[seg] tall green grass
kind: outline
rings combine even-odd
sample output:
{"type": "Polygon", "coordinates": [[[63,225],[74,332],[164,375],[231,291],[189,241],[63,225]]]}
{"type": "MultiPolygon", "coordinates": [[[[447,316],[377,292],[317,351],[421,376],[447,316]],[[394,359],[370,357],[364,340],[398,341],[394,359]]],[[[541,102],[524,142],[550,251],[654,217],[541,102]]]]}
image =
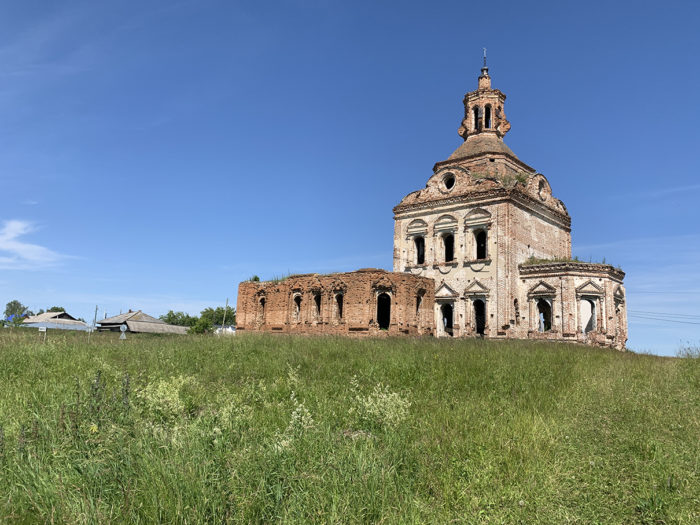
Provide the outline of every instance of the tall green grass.
{"type": "Polygon", "coordinates": [[[288,337],[132,337],[120,343],[116,334],[99,334],[88,347],[84,334],[50,334],[45,345],[34,331],[3,330],[0,341],[0,522],[110,523],[287,522],[482,523],[697,523],[700,519],[700,358],[671,359],[573,346],[512,341],[405,339],[360,340],[288,337]]]}

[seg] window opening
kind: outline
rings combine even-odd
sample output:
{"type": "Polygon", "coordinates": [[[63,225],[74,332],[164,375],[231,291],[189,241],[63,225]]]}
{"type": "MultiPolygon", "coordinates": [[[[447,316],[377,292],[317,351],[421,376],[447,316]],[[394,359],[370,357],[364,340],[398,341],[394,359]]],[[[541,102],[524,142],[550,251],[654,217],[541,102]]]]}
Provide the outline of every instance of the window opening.
{"type": "Polygon", "coordinates": [[[479,299],[473,300],[474,317],[474,321],[477,334],[482,336],[485,334],[486,318],[485,304],[483,300],[479,299]]]}
{"type": "Polygon", "coordinates": [[[520,322],[520,316],[519,303],[517,298],[515,299],[514,300],[514,308],[515,322],[517,326],[520,322]]]}
{"type": "Polygon", "coordinates": [[[450,173],[445,177],[443,182],[444,182],[446,189],[450,190],[454,187],[455,183],[455,179],[454,175],[450,173]]]}
{"type": "Polygon", "coordinates": [[[314,294],[315,314],[316,316],[320,317],[321,313],[321,294],[314,294]]]}
{"type": "Polygon", "coordinates": [[[422,294],[418,294],[416,298],[416,316],[420,315],[419,314],[420,309],[422,305],[422,301],[423,297],[422,294]]]}
{"type": "Polygon", "coordinates": [[[414,241],[416,253],[416,264],[421,265],[425,263],[425,241],[423,237],[415,237],[414,241]]]}
{"type": "Polygon", "coordinates": [[[263,320],[264,322],[265,316],[265,308],[266,302],[265,298],[261,298],[260,301],[261,320],[263,320]]]}
{"type": "Polygon", "coordinates": [[[485,230],[481,230],[475,233],[476,247],[476,260],[487,259],[487,234],[485,230]]]}
{"type": "Polygon", "coordinates": [[[479,114],[479,109],[477,106],[473,106],[473,114],[474,130],[477,131],[480,129],[479,114]]]}
{"type": "Polygon", "coordinates": [[[588,333],[595,330],[596,321],[595,308],[595,303],[588,299],[581,299],[581,324],[584,334],[588,333]]]}
{"type": "Polygon", "coordinates": [[[539,299],[537,302],[538,317],[539,323],[538,331],[542,332],[546,332],[551,330],[552,324],[552,311],[550,303],[544,299],[539,299]]]}
{"type": "Polygon", "coordinates": [[[485,107],[484,126],[487,130],[491,128],[491,107],[492,106],[488,105],[485,107]]]}
{"type": "Polygon", "coordinates": [[[300,315],[301,309],[302,299],[300,295],[296,295],[294,298],[294,317],[296,321],[300,321],[300,315]]]}
{"type": "Polygon", "coordinates": [[[338,319],[342,319],[343,317],[343,302],[344,298],[342,293],[340,293],[335,296],[336,304],[336,314],[338,319]]]}
{"type": "Polygon", "coordinates": [[[379,328],[384,330],[388,330],[390,324],[391,308],[391,300],[390,296],[386,293],[381,293],[377,298],[377,321],[379,328]]]}
{"type": "Polygon", "coordinates": [[[453,261],[454,257],[454,236],[451,234],[446,234],[443,238],[444,250],[445,258],[445,262],[449,262],[453,261]]]}
{"type": "Polygon", "coordinates": [[[443,304],[441,307],[442,320],[444,331],[444,333],[451,337],[453,336],[453,309],[452,305],[448,304],[443,304]]]}

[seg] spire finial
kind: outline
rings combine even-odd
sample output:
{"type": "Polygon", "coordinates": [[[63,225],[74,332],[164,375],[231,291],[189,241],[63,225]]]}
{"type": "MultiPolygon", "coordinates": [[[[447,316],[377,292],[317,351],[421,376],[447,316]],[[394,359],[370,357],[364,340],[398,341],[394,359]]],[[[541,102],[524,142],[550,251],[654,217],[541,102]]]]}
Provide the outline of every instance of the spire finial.
{"type": "Polygon", "coordinates": [[[484,47],[483,50],[483,67],[486,68],[487,66],[487,48],[484,47]]]}

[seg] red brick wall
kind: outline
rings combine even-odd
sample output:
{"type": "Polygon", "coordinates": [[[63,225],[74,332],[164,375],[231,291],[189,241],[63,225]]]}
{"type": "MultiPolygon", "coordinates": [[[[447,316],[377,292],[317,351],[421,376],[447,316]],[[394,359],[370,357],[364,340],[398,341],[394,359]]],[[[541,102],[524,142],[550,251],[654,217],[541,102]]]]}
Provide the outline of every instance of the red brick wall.
{"type": "Polygon", "coordinates": [[[434,316],[433,312],[435,285],[433,279],[402,273],[394,273],[376,269],[365,269],[354,272],[323,275],[309,274],[292,276],[280,282],[242,282],[239,286],[237,309],[237,330],[245,332],[262,331],[276,333],[371,335],[426,335],[434,333],[434,316]],[[391,299],[390,323],[387,330],[381,330],[377,323],[377,297],[382,293],[387,293],[391,299]],[[340,293],[343,297],[342,318],[338,313],[336,297],[340,293]],[[301,301],[298,313],[294,297],[300,297],[301,301]],[[315,296],[320,296],[320,313],[316,305],[315,296]],[[417,296],[422,295],[421,305],[417,309],[417,296]]]}

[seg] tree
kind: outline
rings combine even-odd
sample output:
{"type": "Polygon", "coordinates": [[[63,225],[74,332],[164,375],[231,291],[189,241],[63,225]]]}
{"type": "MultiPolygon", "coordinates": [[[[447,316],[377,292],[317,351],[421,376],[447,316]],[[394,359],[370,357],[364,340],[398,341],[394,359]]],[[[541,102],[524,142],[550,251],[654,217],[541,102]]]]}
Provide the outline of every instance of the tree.
{"type": "Polygon", "coordinates": [[[235,308],[229,306],[225,308],[221,307],[212,308],[210,307],[201,311],[201,319],[206,319],[213,325],[217,325],[221,326],[225,321],[227,325],[235,324],[236,315],[235,308]],[[225,320],[224,318],[224,312],[225,314],[225,320]]]}
{"type": "Polygon", "coordinates": [[[12,316],[17,316],[21,317],[27,315],[31,315],[31,313],[26,306],[17,300],[12,300],[6,304],[6,307],[4,313],[5,319],[8,319],[12,316]]]}
{"type": "Polygon", "coordinates": [[[211,331],[213,327],[211,322],[208,318],[201,317],[197,321],[188,331],[189,334],[203,334],[211,331]]]}
{"type": "Polygon", "coordinates": [[[172,325],[192,327],[199,319],[195,316],[191,316],[183,312],[175,312],[171,310],[166,314],[158,317],[165,322],[172,325]]]}
{"type": "Polygon", "coordinates": [[[66,311],[64,307],[53,306],[46,311],[48,312],[64,312],[66,311]]]}

